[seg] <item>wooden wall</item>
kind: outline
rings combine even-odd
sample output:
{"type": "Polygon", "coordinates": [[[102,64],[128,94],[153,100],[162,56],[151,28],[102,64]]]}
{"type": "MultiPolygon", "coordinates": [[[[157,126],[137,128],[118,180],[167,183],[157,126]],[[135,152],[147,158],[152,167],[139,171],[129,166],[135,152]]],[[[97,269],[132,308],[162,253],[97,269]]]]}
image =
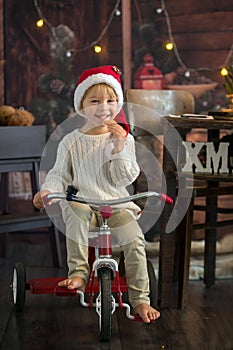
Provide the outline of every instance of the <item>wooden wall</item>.
{"type": "Polygon", "coordinates": [[[3,38],[4,40],[3,33],[3,0],[0,0],[0,104],[1,106],[4,102],[4,57],[3,38]]]}
{"type": "MultiPolygon", "coordinates": [[[[233,43],[233,5],[231,0],[226,0],[222,1],[216,0],[192,0],[184,1],[178,0],[176,1],[167,1],[167,9],[170,15],[171,24],[173,29],[174,38],[183,61],[189,66],[195,68],[205,67],[212,69],[221,66],[225,61],[230,48],[233,43]]],[[[214,80],[222,82],[217,70],[209,73],[205,70],[203,73],[210,76],[214,80]]]]}
{"type": "MultiPolygon", "coordinates": [[[[48,71],[51,67],[51,61],[49,47],[49,39],[51,32],[48,24],[39,29],[34,25],[37,17],[37,12],[32,0],[18,0],[5,1],[5,29],[6,45],[5,49],[6,61],[6,82],[7,86],[5,99],[6,103],[18,106],[26,106],[38,93],[37,82],[40,75],[48,71]]],[[[55,27],[61,24],[67,25],[70,29],[74,31],[76,38],[74,45],[75,49],[81,48],[96,38],[96,34],[100,28],[95,28],[94,9],[94,2],[89,0],[67,1],[60,1],[40,0],[38,3],[42,12],[51,26],[55,27]]],[[[93,64],[91,49],[79,54],[75,54],[74,63],[75,69],[73,74],[77,76],[84,66],[89,66],[93,64]]]]}
{"type": "MultiPolygon", "coordinates": [[[[30,101],[39,94],[37,84],[39,76],[51,66],[51,60],[49,54],[49,40],[50,30],[48,26],[39,29],[34,26],[37,13],[33,0],[0,0],[0,4],[4,3],[5,11],[5,46],[4,50],[6,59],[5,67],[6,85],[5,103],[17,106],[27,106],[30,101]]],[[[232,43],[233,17],[232,0],[219,1],[215,0],[166,0],[165,4],[170,17],[173,34],[181,57],[185,64],[193,68],[206,67],[210,69],[217,67],[224,63],[232,43]]],[[[101,64],[115,64],[122,68],[122,30],[121,16],[114,16],[113,20],[101,42],[104,50],[100,56],[94,54],[92,48],[82,51],[78,51],[97,38],[105,25],[116,2],[115,0],[37,0],[42,12],[53,27],[62,23],[70,27],[74,32],[76,37],[74,45],[75,46],[73,75],[76,79],[84,68],[101,64]]],[[[145,23],[155,23],[160,29],[160,35],[164,38],[168,37],[164,14],[158,15],[155,10],[161,6],[160,0],[132,0],[132,59],[134,54],[143,44],[138,36],[138,28],[145,23]]],[[[204,71],[203,73],[221,84],[222,80],[216,70],[214,71],[204,71]]],[[[132,62],[132,70],[134,67],[134,62],[132,62]]]]}

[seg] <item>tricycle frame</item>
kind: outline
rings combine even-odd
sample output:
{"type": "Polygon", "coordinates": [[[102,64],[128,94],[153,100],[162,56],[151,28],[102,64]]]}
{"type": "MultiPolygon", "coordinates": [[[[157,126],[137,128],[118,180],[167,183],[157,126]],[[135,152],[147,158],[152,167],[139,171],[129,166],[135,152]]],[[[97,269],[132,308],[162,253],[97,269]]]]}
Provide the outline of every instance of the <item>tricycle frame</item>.
{"type": "MultiPolygon", "coordinates": [[[[77,289],[68,289],[65,287],[59,287],[57,283],[65,278],[44,278],[30,279],[27,283],[25,268],[21,262],[15,264],[13,272],[12,290],[13,294],[13,300],[16,311],[22,311],[25,301],[25,294],[28,289],[33,294],[53,294],[59,296],[70,296],[79,295],[80,304],[90,310],[94,307],[99,317],[100,341],[109,341],[111,337],[111,315],[115,312],[116,308],[125,309],[127,317],[131,320],[142,321],[139,315],[132,315],[130,305],[122,301],[122,293],[127,293],[128,289],[125,276],[120,276],[117,260],[112,258],[111,232],[107,220],[112,214],[112,205],[115,204],[129,201],[133,199],[148,197],[157,197],[171,205],[172,199],[163,194],[155,192],[148,192],[116,200],[109,201],[106,205],[104,201],[94,201],[81,198],[75,195],[77,191],[69,185],[66,195],[59,193],[49,194],[45,201],[50,201],[53,199],[65,199],[69,201],[83,202],[98,205],[103,221],[98,231],[98,237],[96,240],[97,247],[89,247],[90,276],[84,292],[77,289]],[[94,294],[98,294],[94,302],[94,294]],[[88,303],[84,298],[88,295],[88,303]],[[114,295],[117,294],[117,301],[114,295]]],[[[155,275],[153,269],[148,268],[148,272],[151,286],[155,286],[155,275]]],[[[150,295],[154,300],[154,295],[157,291],[151,291],[150,295]]],[[[148,260],[146,264],[151,264],[148,260]]]]}

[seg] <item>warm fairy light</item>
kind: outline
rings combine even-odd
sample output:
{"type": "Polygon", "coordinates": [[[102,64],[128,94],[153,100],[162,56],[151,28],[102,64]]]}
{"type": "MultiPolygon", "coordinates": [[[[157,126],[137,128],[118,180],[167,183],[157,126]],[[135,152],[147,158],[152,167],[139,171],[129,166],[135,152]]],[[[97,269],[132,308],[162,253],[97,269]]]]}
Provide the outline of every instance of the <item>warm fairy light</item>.
{"type": "Polygon", "coordinates": [[[189,70],[187,70],[184,74],[185,77],[188,78],[189,78],[191,74],[189,70]]]}
{"type": "Polygon", "coordinates": [[[66,57],[69,58],[72,56],[72,53],[69,49],[66,53],[66,57]]]}
{"type": "Polygon", "coordinates": [[[175,45],[171,42],[167,42],[165,45],[166,50],[170,51],[173,50],[174,46],[175,45]]]}
{"type": "Polygon", "coordinates": [[[121,11],[118,9],[116,9],[115,14],[116,16],[120,16],[121,15],[121,11]]]}
{"type": "Polygon", "coordinates": [[[43,27],[44,23],[44,21],[42,18],[38,20],[37,21],[36,23],[37,27],[43,27]]]}
{"type": "Polygon", "coordinates": [[[223,76],[227,76],[229,73],[228,69],[224,67],[220,70],[220,74],[223,76]]]}
{"type": "Polygon", "coordinates": [[[98,45],[95,45],[94,48],[94,52],[98,54],[101,53],[102,49],[102,47],[98,45]]]}
{"type": "Polygon", "coordinates": [[[161,14],[163,11],[163,9],[161,8],[157,8],[156,11],[157,14],[161,14]]]}

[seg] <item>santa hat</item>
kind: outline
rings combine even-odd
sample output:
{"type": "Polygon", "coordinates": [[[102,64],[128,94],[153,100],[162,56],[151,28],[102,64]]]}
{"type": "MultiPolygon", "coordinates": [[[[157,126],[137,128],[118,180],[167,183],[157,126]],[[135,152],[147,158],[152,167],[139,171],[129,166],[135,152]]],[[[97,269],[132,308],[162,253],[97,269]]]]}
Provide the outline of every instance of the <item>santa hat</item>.
{"type": "Polygon", "coordinates": [[[123,100],[124,100],[121,82],[121,71],[115,66],[101,66],[85,70],[81,75],[74,93],[74,103],[75,111],[80,114],[80,105],[83,97],[86,91],[92,86],[97,84],[104,83],[112,87],[116,94],[118,99],[118,108],[117,112],[118,114],[115,119],[118,122],[123,126],[128,134],[129,130],[129,127],[125,116],[123,111],[121,110],[123,105],[123,100]]]}

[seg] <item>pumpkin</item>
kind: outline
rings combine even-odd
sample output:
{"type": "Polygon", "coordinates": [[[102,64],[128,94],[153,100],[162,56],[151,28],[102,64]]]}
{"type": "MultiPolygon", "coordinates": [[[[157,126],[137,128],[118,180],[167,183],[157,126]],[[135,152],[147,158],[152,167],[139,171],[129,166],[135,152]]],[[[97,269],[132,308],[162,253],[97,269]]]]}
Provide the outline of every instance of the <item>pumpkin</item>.
{"type": "Polygon", "coordinates": [[[35,117],[28,111],[24,109],[15,109],[15,113],[11,115],[10,119],[9,120],[9,126],[31,126],[33,123],[35,119],[35,117]]]}
{"type": "Polygon", "coordinates": [[[0,125],[9,125],[9,121],[11,117],[15,112],[15,108],[11,106],[7,105],[4,105],[0,106],[0,125]]]}

